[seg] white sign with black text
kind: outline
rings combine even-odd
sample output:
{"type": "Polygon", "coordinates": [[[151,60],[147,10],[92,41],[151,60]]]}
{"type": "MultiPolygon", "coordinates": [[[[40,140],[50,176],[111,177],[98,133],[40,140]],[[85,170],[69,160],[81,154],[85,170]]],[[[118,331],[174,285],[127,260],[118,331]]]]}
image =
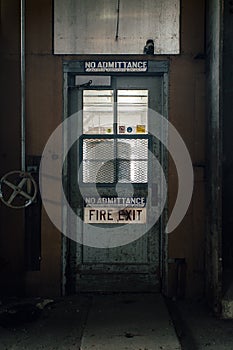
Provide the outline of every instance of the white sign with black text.
{"type": "Polygon", "coordinates": [[[146,223],[146,208],[139,208],[135,207],[131,208],[127,207],[123,209],[118,208],[114,208],[84,207],[84,223],[95,224],[142,224],[146,223]]]}

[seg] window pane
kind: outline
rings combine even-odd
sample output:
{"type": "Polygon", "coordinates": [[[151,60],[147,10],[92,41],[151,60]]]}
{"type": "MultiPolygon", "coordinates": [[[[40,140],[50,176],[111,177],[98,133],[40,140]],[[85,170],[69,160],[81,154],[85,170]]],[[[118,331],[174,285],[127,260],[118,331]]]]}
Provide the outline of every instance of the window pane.
{"type": "Polygon", "coordinates": [[[147,123],[148,117],[147,118],[148,110],[148,90],[117,90],[117,105],[118,117],[117,115],[118,123],[118,133],[137,134],[143,134],[148,133],[148,121],[147,123]]]}
{"type": "Polygon", "coordinates": [[[148,162],[146,161],[135,161],[123,160],[119,160],[118,163],[118,181],[122,183],[126,182],[135,183],[147,183],[148,175],[148,171],[147,166],[148,168],[148,162]]]}
{"type": "Polygon", "coordinates": [[[148,139],[117,139],[116,141],[107,139],[85,139],[83,142],[83,183],[112,183],[116,180],[122,183],[124,182],[139,183],[146,183],[148,175],[148,139]],[[116,142],[116,148],[114,145],[116,142]],[[116,173],[116,168],[117,170],[117,176],[116,173]]]}
{"type": "Polygon", "coordinates": [[[115,179],[115,171],[114,148],[114,141],[106,139],[85,139],[83,142],[83,183],[113,183],[115,179]]]}
{"type": "MultiPolygon", "coordinates": [[[[94,138],[90,139],[84,139],[83,144],[83,179],[84,183],[114,183],[115,181],[137,183],[146,183],[148,180],[148,139],[138,138],[122,138],[118,135],[117,139],[94,138]]],[[[83,90],[83,134],[113,134],[114,116],[114,97],[113,90],[83,90]]],[[[117,131],[120,134],[147,134],[148,90],[117,90],[117,117],[117,131]]]]}
{"type": "Polygon", "coordinates": [[[83,182],[86,183],[114,183],[115,165],[113,160],[109,161],[88,161],[84,160],[83,163],[83,182]]]}
{"type": "Polygon", "coordinates": [[[114,103],[113,90],[83,90],[83,134],[113,134],[113,123],[114,103]]]}
{"type": "Polygon", "coordinates": [[[117,139],[117,147],[118,169],[118,181],[120,182],[143,183],[147,183],[148,167],[148,139],[117,139]]]}
{"type": "Polygon", "coordinates": [[[142,159],[146,160],[148,157],[148,139],[118,139],[117,144],[117,152],[118,158],[125,159],[133,159],[138,160],[142,159]]]}
{"type": "Polygon", "coordinates": [[[111,138],[111,140],[107,139],[85,139],[83,142],[83,159],[86,160],[109,160],[114,158],[114,142],[111,138]]]}

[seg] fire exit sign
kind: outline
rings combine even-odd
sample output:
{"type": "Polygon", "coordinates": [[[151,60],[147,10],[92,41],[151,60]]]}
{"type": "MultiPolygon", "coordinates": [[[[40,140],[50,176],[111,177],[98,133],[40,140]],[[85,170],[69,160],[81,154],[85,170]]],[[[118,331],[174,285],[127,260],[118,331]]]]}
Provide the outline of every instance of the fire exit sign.
{"type": "Polygon", "coordinates": [[[130,208],[128,207],[123,209],[119,208],[114,208],[84,207],[84,222],[91,224],[142,224],[146,223],[146,208],[134,208],[136,207],[130,208]]]}

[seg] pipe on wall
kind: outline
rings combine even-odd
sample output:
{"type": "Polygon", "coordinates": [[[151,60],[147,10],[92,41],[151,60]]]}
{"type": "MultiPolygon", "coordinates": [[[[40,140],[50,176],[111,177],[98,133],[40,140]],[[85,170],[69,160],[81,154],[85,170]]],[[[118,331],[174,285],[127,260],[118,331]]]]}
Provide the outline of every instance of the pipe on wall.
{"type": "Polygon", "coordinates": [[[25,136],[26,112],[25,95],[26,91],[25,86],[25,0],[21,0],[20,4],[21,8],[20,12],[21,14],[20,18],[21,36],[20,40],[21,44],[20,51],[21,73],[21,170],[24,171],[26,170],[26,158],[25,136]]]}

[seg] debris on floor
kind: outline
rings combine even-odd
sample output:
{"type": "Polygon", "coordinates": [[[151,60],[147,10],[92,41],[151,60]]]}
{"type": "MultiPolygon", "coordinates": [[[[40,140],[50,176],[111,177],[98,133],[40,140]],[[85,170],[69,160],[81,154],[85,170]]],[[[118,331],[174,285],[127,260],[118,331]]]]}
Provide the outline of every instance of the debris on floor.
{"type": "Polygon", "coordinates": [[[157,303],[155,309],[149,308],[152,296],[144,296],[136,293],[135,295],[126,295],[122,294],[117,296],[82,294],[58,299],[40,298],[22,300],[14,298],[9,300],[1,299],[0,310],[0,350],[69,350],[88,349],[92,345],[91,349],[97,349],[100,342],[100,349],[117,350],[129,349],[138,350],[150,350],[154,349],[163,350],[174,349],[179,345],[173,344],[171,349],[167,345],[169,339],[168,335],[172,332],[171,327],[175,326],[176,333],[182,345],[182,350],[226,350],[233,349],[233,320],[222,320],[214,316],[205,306],[204,302],[174,301],[168,301],[168,309],[174,323],[165,321],[170,317],[161,318],[161,303],[157,303]],[[144,340],[148,341],[147,336],[152,340],[159,337],[159,341],[156,348],[153,342],[147,345],[144,340]],[[122,342],[116,349],[113,345],[122,342]],[[154,314],[158,316],[158,322],[154,319],[154,314]],[[123,316],[127,315],[128,319],[123,316]]]}
{"type": "Polygon", "coordinates": [[[54,303],[54,300],[50,299],[44,299],[43,301],[36,304],[36,307],[41,310],[42,310],[46,307],[54,303]]]}
{"type": "Polygon", "coordinates": [[[38,299],[31,300],[29,301],[15,300],[10,302],[0,303],[0,326],[6,328],[10,328],[15,327],[21,325],[25,323],[32,322],[38,319],[41,315],[44,309],[54,303],[53,299],[39,299],[40,300],[38,303],[38,299]]]}
{"type": "Polygon", "coordinates": [[[36,306],[32,304],[18,304],[11,306],[3,308],[0,311],[0,326],[7,328],[16,326],[26,322],[31,322],[39,318],[41,313],[41,310],[36,306]]]}

